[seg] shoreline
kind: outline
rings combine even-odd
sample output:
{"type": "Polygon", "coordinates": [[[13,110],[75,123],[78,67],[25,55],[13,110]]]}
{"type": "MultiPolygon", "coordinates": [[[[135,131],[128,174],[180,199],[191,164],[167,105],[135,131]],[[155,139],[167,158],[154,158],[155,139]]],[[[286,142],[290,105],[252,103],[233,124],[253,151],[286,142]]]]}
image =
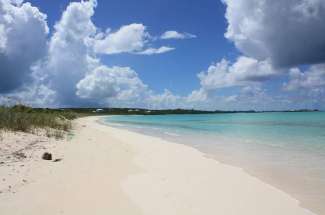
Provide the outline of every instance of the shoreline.
{"type": "MultiPolygon", "coordinates": [[[[140,127],[130,125],[115,123],[114,119],[112,124],[107,117],[104,118],[98,122],[114,128],[130,131],[151,137],[155,137],[163,140],[193,148],[203,153],[206,158],[212,159],[220,163],[241,169],[251,176],[286,193],[298,201],[300,206],[316,214],[323,214],[324,208],[322,203],[324,199],[322,195],[324,192],[323,182],[317,183],[311,179],[307,181],[299,174],[305,174],[304,177],[308,177],[308,174],[305,175],[306,171],[310,168],[302,169],[304,165],[296,166],[294,170],[292,167],[288,168],[284,162],[280,169],[279,166],[271,166],[268,160],[266,163],[263,156],[258,157],[260,160],[251,157],[246,153],[231,154],[228,147],[228,151],[223,149],[227,148],[226,144],[232,144],[243,140],[236,138],[222,138],[213,136],[210,134],[206,133],[198,135],[191,132],[177,132],[161,129],[143,127],[139,124],[140,127]],[[221,146],[216,147],[215,143],[222,143],[221,146]],[[211,135],[207,138],[205,137],[211,135]]],[[[259,151],[259,155],[263,155],[263,152],[267,152],[275,155],[279,152],[266,150],[264,147],[262,154],[259,151]]],[[[237,145],[241,152],[243,152],[240,145],[237,145]]],[[[232,148],[235,149],[233,144],[232,148]]]]}
{"type": "Polygon", "coordinates": [[[0,211],[6,214],[83,214],[106,214],[110,212],[114,214],[223,214],[257,215],[258,214],[309,215],[313,213],[299,206],[299,202],[284,192],[269,185],[250,175],[238,167],[227,165],[205,156],[207,155],[192,147],[122,129],[118,129],[97,122],[102,117],[88,117],[75,120],[76,127],[74,137],[58,150],[65,155],[62,162],[49,164],[44,162],[29,176],[35,181],[22,187],[14,194],[0,194],[0,211]]]}

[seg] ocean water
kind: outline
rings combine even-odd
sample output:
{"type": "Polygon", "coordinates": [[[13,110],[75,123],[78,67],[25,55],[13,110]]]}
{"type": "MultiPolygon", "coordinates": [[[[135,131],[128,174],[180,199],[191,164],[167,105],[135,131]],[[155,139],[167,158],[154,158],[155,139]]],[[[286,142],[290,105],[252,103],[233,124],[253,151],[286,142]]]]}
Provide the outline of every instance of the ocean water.
{"type": "Polygon", "coordinates": [[[104,120],[108,125],[127,129],[158,137],[194,147],[203,152],[209,157],[228,164],[240,167],[252,175],[286,192],[290,195],[299,200],[302,206],[311,210],[317,214],[325,214],[325,112],[308,112],[284,113],[254,113],[220,114],[183,115],[131,116],[109,116],[104,120]]]}

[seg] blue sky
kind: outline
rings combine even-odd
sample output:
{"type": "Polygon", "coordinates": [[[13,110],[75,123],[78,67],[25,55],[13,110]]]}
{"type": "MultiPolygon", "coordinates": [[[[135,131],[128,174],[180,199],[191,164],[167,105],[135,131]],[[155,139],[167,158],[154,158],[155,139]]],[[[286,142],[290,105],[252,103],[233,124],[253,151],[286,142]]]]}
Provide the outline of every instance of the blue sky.
{"type": "Polygon", "coordinates": [[[259,110],[275,110],[309,108],[325,109],[325,24],[325,2],[321,0],[285,0],[281,1],[265,0],[177,0],[143,0],[139,1],[129,0],[83,0],[78,1],[0,0],[0,103],[8,103],[8,98],[34,106],[51,107],[91,106],[163,108],[186,108],[240,110],[254,109],[259,110]]]}
{"type": "MultiPolygon", "coordinates": [[[[160,35],[168,30],[176,30],[180,32],[188,32],[197,35],[195,39],[180,41],[169,41],[164,43],[176,48],[175,51],[161,55],[149,56],[143,56],[128,54],[122,54],[106,56],[102,56],[103,62],[108,65],[129,66],[136,70],[142,80],[154,90],[160,92],[167,88],[178,94],[185,95],[189,93],[195,88],[199,87],[199,82],[197,78],[197,73],[206,69],[212,62],[217,61],[224,57],[233,59],[238,56],[238,51],[234,48],[233,44],[224,37],[225,30],[227,26],[226,19],[224,18],[225,10],[225,6],[221,1],[211,0],[195,1],[197,0],[180,0],[176,1],[168,0],[142,0],[138,1],[130,0],[104,0],[98,1],[98,5],[93,20],[96,25],[103,29],[110,28],[116,31],[120,26],[135,23],[142,23],[147,26],[149,32],[153,35],[160,35]]],[[[70,2],[65,0],[51,1],[39,1],[33,0],[32,3],[37,6],[48,15],[48,20],[49,26],[53,26],[60,18],[62,12],[70,2]]]]}

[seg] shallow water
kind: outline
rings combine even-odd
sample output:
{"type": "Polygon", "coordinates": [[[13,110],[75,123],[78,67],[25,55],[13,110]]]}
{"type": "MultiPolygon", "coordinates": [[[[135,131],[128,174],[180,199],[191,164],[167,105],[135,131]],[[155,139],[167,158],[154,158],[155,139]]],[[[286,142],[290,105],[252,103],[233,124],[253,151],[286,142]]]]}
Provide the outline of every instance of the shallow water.
{"type": "Polygon", "coordinates": [[[302,113],[260,113],[226,114],[187,115],[131,116],[111,116],[106,118],[105,122],[111,125],[128,129],[192,146],[204,152],[209,156],[225,163],[241,167],[251,174],[285,191],[301,202],[302,206],[310,209],[318,214],[325,214],[325,112],[302,113]]]}

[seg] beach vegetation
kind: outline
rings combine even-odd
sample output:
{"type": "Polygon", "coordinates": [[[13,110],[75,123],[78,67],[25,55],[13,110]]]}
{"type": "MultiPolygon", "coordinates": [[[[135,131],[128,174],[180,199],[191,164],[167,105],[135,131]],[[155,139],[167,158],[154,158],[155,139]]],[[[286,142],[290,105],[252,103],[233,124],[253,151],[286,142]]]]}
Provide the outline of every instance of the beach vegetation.
{"type": "Polygon", "coordinates": [[[29,132],[34,133],[41,130],[45,130],[46,136],[52,136],[56,138],[62,137],[64,133],[69,131],[72,128],[71,121],[77,117],[77,114],[67,110],[49,109],[43,109],[39,108],[37,109],[22,105],[18,104],[10,107],[6,106],[0,107],[0,130],[7,131],[14,131],[29,132]]]}

